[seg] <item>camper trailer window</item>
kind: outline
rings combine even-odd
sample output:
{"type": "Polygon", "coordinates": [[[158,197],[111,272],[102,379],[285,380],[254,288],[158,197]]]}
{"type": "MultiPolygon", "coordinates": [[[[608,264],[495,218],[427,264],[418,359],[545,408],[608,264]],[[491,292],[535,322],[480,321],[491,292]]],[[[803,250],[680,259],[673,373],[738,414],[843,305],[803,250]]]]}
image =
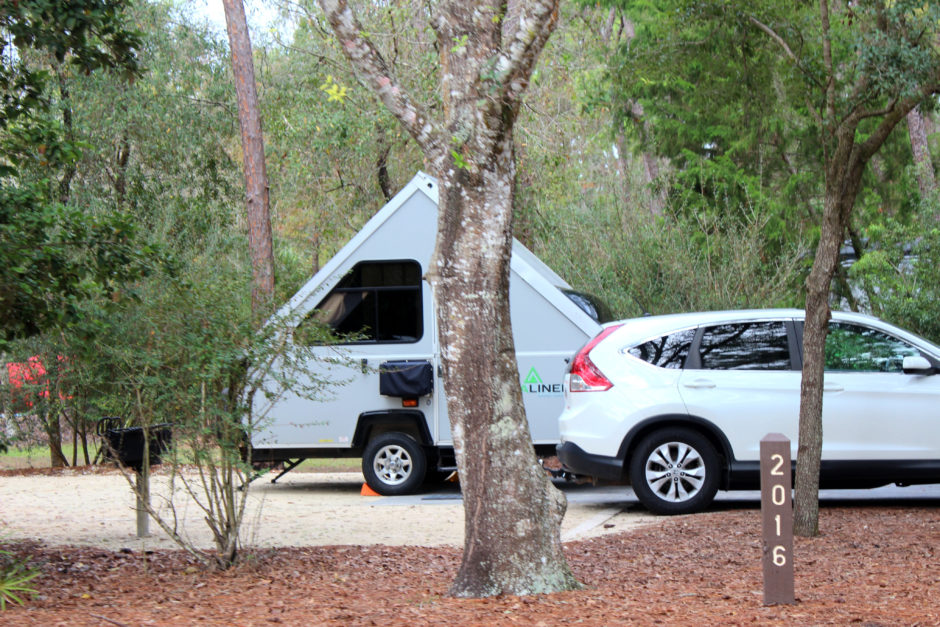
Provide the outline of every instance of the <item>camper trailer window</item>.
{"type": "Polygon", "coordinates": [[[305,327],[329,327],[342,343],[370,343],[417,342],[423,336],[422,312],[421,267],[416,261],[393,261],[389,262],[362,262],[356,265],[320,303],[295,332],[295,342],[316,343],[315,334],[306,332],[305,327]],[[305,341],[308,336],[312,341],[305,341]]]}

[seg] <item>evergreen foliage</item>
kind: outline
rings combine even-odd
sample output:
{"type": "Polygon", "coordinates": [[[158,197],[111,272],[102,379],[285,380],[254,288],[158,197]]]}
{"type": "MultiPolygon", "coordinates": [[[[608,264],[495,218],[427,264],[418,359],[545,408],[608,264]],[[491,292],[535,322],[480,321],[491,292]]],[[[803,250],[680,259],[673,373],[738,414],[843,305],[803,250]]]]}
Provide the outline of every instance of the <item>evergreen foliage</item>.
{"type": "Polygon", "coordinates": [[[95,216],[67,203],[68,186],[82,147],[70,133],[69,118],[57,119],[51,76],[73,68],[87,74],[100,70],[112,70],[129,80],[140,72],[136,54],[140,44],[139,34],[125,26],[125,3],[117,0],[78,0],[67,3],[44,0],[24,0],[0,5],[0,213],[0,345],[16,337],[30,336],[76,318],[79,301],[90,296],[111,294],[123,282],[145,274],[152,251],[136,241],[136,224],[120,213],[95,216]]]}

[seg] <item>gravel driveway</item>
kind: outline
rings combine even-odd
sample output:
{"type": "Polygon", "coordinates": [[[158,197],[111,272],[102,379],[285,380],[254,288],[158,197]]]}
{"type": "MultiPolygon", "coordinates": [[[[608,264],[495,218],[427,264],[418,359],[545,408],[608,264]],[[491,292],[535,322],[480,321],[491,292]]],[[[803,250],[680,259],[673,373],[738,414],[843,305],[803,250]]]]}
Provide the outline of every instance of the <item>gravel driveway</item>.
{"type": "MultiPolygon", "coordinates": [[[[255,546],[374,545],[462,546],[463,540],[463,507],[458,488],[453,483],[427,494],[398,497],[360,496],[363,479],[361,473],[290,473],[273,485],[264,477],[251,485],[243,534],[246,544],[255,546]]],[[[97,472],[66,471],[57,475],[0,476],[0,537],[8,539],[36,539],[51,545],[64,544],[91,545],[115,550],[123,548],[135,549],[170,548],[176,546],[153,521],[149,538],[136,538],[135,498],[125,478],[115,471],[97,472]]],[[[657,521],[637,505],[628,488],[563,485],[570,501],[561,536],[565,541],[597,536],[657,521]]],[[[200,508],[178,487],[174,497],[178,530],[198,547],[211,548],[211,536],[200,508]]],[[[168,477],[156,474],[151,481],[152,501],[163,514],[170,515],[168,477]]]]}

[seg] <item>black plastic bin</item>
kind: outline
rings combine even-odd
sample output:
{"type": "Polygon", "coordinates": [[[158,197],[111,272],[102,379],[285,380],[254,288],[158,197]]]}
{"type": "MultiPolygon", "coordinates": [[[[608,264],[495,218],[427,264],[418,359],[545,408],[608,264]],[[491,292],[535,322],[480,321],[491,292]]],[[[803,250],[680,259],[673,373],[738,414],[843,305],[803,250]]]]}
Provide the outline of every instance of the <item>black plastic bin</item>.
{"type": "MultiPolygon", "coordinates": [[[[98,422],[98,433],[107,443],[106,457],[138,472],[142,469],[144,456],[144,428],[139,426],[133,427],[118,427],[123,422],[117,418],[104,418],[98,422]]],[[[161,454],[168,449],[172,438],[171,425],[166,423],[148,426],[149,444],[149,457],[151,465],[159,464],[161,460],[161,454]]]]}

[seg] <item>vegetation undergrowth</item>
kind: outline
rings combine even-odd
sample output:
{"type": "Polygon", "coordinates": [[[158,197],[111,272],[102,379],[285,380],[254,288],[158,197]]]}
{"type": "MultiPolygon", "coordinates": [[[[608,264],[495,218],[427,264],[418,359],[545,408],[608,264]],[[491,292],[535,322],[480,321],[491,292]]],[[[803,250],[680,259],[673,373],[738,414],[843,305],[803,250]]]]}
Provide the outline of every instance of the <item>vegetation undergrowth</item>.
{"type": "Polygon", "coordinates": [[[23,596],[35,597],[39,592],[28,583],[41,573],[14,559],[10,552],[0,549],[0,611],[5,611],[8,603],[13,603],[21,605],[24,603],[23,596]]]}

